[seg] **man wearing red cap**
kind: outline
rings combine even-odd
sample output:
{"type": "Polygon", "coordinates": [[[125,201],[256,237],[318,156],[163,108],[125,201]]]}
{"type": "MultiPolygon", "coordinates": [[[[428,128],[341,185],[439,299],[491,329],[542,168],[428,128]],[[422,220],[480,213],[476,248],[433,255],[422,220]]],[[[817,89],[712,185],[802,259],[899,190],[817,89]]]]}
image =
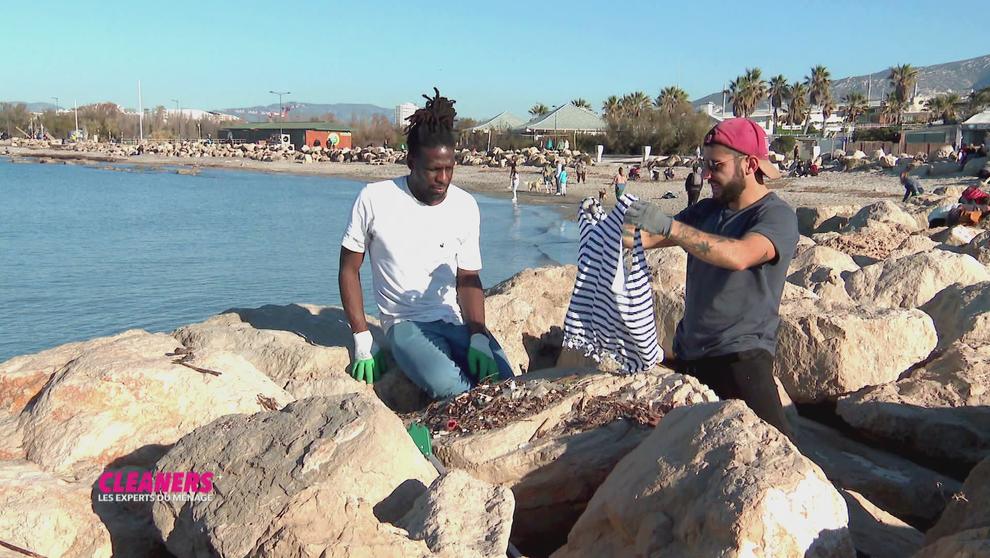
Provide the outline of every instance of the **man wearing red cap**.
{"type": "Polygon", "coordinates": [[[790,436],[792,432],[782,408],[773,377],[773,365],[779,321],[779,307],[787,271],[799,236],[795,211],[766,187],[766,181],[780,177],[779,170],[768,160],[767,136],[759,125],[749,119],[735,118],[718,123],[705,137],[703,152],[703,172],[712,187],[713,197],[692,205],[672,218],[650,202],[637,201],[625,212],[626,223],[642,230],[644,248],[680,246],[688,252],[685,313],[676,330],[673,347],[679,371],[696,376],[723,398],[743,399],[760,417],[790,436]]]}

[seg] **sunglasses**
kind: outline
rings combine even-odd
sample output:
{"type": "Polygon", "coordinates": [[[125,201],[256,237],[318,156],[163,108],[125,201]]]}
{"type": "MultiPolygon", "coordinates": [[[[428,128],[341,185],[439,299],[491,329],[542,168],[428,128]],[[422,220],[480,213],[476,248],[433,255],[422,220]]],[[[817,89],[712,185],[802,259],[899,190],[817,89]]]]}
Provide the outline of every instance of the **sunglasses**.
{"type": "Polygon", "coordinates": [[[715,160],[708,160],[706,159],[702,161],[702,165],[704,169],[710,172],[716,172],[722,165],[726,164],[730,161],[737,160],[741,158],[745,158],[750,157],[747,155],[742,155],[738,156],[734,156],[730,158],[719,161],[715,160]]]}

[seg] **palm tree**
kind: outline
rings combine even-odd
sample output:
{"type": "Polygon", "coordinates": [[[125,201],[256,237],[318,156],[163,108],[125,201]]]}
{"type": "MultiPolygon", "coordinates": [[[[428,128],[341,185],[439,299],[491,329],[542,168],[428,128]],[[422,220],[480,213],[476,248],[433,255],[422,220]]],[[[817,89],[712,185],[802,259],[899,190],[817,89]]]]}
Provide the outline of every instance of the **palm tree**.
{"type": "Polygon", "coordinates": [[[641,91],[637,91],[623,96],[620,102],[623,110],[638,118],[644,112],[650,108],[652,104],[650,97],[645,93],[641,91]]]}
{"type": "Polygon", "coordinates": [[[969,99],[969,108],[970,112],[975,113],[982,111],[985,107],[990,106],[990,87],[986,87],[982,89],[971,93],[969,99]]]}
{"type": "Polygon", "coordinates": [[[528,112],[533,117],[543,116],[549,113],[550,109],[546,105],[542,103],[537,103],[530,108],[528,112]]]}
{"type": "Polygon", "coordinates": [[[907,101],[899,99],[895,92],[890,92],[882,102],[881,107],[881,119],[884,123],[889,124],[893,123],[900,124],[901,120],[901,116],[907,106],[907,101]]]}
{"type": "Polygon", "coordinates": [[[855,92],[846,95],[843,100],[845,107],[843,111],[846,119],[847,123],[855,124],[856,120],[868,111],[868,104],[864,95],[859,92],[855,92]]]}
{"type": "Polygon", "coordinates": [[[925,102],[925,107],[930,113],[929,122],[940,119],[945,123],[956,120],[956,106],[961,100],[958,94],[952,93],[941,95],[933,97],[925,102]]]}
{"type": "Polygon", "coordinates": [[[910,99],[912,91],[918,79],[918,70],[909,64],[904,64],[891,67],[888,78],[896,100],[905,103],[910,99]]]}
{"type": "Polygon", "coordinates": [[[586,100],[582,98],[578,98],[570,101],[570,103],[576,107],[591,110],[592,108],[591,104],[586,100]]]}
{"type": "Polygon", "coordinates": [[[662,89],[659,95],[654,101],[654,105],[665,113],[670,114],[680,105],[689,101],[687,92],[676,86],[671,86],[662,89]]]}
{"type": "Polygon", "coordinates": [[[835,104],[833,100],[830,95],[825,98],[821,107],[822,114],[823,118],[822,127],[822,131],[823,137],[826,130],[826,126],[829,118],[834,112],[836,108],[835,104]]]}
{"type": "Polygon", "coordinates": [[[834,109],[834,103],[831,98],[830,87],[831,89],[831,80],[829,71],[825,66],[821,65],[812,66],[810,75],[805,77],[805,84],[808,88],[809,105],[817,106],[822,110],[823,116],[822,132],[824,133],[825,125],[825,121],[834,109]],[[828,106],[828,115],[826,115],[826,106],[828,106]]]}
{"type": "Polygon", "coordinates": [[[783,75],[777,75],[769,80],[767,94],[770,105],[773,111],[773,127],[776,131],[778,120],[778,113],[779,109],[783,108],[787,95],[788,87],[788,83],[786,79],[783,75]]]}
{"type": "Polygon", "coordinates": [[[808,106],[807,102],[808,88],[800,82],[796,82],[788,88],[787,103],[788,101],[787,114],[787,122],[792,125],[804,124],[808,116],[808,106]]]}
{"type": "Polygon", "coordinates": [[[620,107],[620,100],[616,95],[611,95],[604,101],[601,108],[603,113],[608,117],[614,117],[618,116],[620,107]]]}
{"type": "Polygon", "coordinates": [[[745,73],[730,82],[727,92],[730,96],[734,116],[741,117],[747,117],[753,113],[762,99],[767,96],[767,83],[762,80],[761,70],[757,68],[746,69],[745,73]]]}

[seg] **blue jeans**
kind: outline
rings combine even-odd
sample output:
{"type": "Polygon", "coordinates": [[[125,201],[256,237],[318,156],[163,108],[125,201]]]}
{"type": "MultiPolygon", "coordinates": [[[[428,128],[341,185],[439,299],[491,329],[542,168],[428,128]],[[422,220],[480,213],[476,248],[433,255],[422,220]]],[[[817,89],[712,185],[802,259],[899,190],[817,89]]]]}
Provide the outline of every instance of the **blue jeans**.
{"type": "MultiPolygon", "coordinates": [[[[393,358],[409,379],[434,399],[448,398],[467,391],[478,382],[470,375],[467,360],[471,334],[468,327],[439,320],[430,322],[401,321],[392,326],[386,335],[393,358]]],[[[490,339],[490,347],[495,358],[501,380],[513,377],[512,369],[504,352],[496,340],[490,339]]]]}

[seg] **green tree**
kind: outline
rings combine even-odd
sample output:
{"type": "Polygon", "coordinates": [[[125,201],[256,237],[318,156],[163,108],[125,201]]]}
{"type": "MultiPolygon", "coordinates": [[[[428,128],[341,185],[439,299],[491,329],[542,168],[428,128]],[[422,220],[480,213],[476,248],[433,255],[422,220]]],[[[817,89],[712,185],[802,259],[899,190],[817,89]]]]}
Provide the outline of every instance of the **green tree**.
{"type": "Polygon", "coordinates": [[[788,87],[788,83],[786,79],[783,75],[777,75],[770,79],[768,83],[767,97],[772,110],[773,129],[776,130],[779,118],[779,110],[783,108],[787,97],[788,87]]]}
{"type": "Polygon", "coordinates": [[[542,103],[537,103],[530,108],[528,112],[532,117],[536,117],[543,116],[549,113],[550,109],[546,105],[542,103]]]}
{"type": "Polygon", "coordinates": [[[766,82],[762,80],[761,70],[757,68],[749,69],[742,75],[731,81],[727,91],[730,97],[734,117],[748,117],[753,113],[761,100],[767,96],[768,89],[766,82]]]}
{"type": "Polygon", "coordinates": [[[5,102],[0,104],[0,124],[10,137],[20,136],[18,129],[26,131],[31,120],[31,114],[25,103],[13,103],[5,102]]]}
{"type": "Polygon", "coordinates": [[[868,109],[868,104],[867,100],[863,94],[859,92],[854,92],[846,95],[843,99],[845,106],[842,111],[847,123],[854,124],[859,117],[866,113],[868,109]]]}
{"type": "Polygon", "coordinates": [[[799,82],[795,82],[788,88],[787,101],[788,105],[787,110],[787,122],[791,125],[803,125],[809,117],[808,103],[807,99],[808,91],[807,87],[803,84],[799,82]]]}
{"type": "Polygon", "coordinates": [[[918,70],[908,63],[891,67],[888,79],[890,83],[895,100],[907,103],[911,98],[913,89],[918,79],[918,70]]]}
{"type": "Polygon", "coordinates": [[[611,95],[602,103],[602,111],[606,117],[619,117],[620,99],[615,95],[611,95]]]}
{"type": "Polygon", "coordinates": [[[881,110],[880,114],[882,123],[887,124],[900,124],[903,112],[907,109],[907,101],[899,98],[895,92],[890,92],[881,104],[881,110]]]}
{"type": "Polygon", "coordinates": [[[651,108],[652,101],[648,95],[640,90],[623,96],[620,101],[620,109],[634,116],[638,117],[651,108]]]}
{"type": "Polygon", "coordinates": [[[570,101],[570,103],[576,107],[591,110],[592,108],[591,104],[586,100],[582,98],[578,98],[570,101]]]}
{"type": "Polygon", "coordinates": [[[968,107],[970,113],[974,114],[981,111],[990,106],[990,85],[980,90],[972,92],[969,97],[968,107]]]}
{"type": "Polygon", "coordinates": [[[654,101],[655,107],[669,114],[676,110],[678,106],[689,101],[688,93],[677,86],[669,86],[661,90],[658,96],[654,101]]]}

